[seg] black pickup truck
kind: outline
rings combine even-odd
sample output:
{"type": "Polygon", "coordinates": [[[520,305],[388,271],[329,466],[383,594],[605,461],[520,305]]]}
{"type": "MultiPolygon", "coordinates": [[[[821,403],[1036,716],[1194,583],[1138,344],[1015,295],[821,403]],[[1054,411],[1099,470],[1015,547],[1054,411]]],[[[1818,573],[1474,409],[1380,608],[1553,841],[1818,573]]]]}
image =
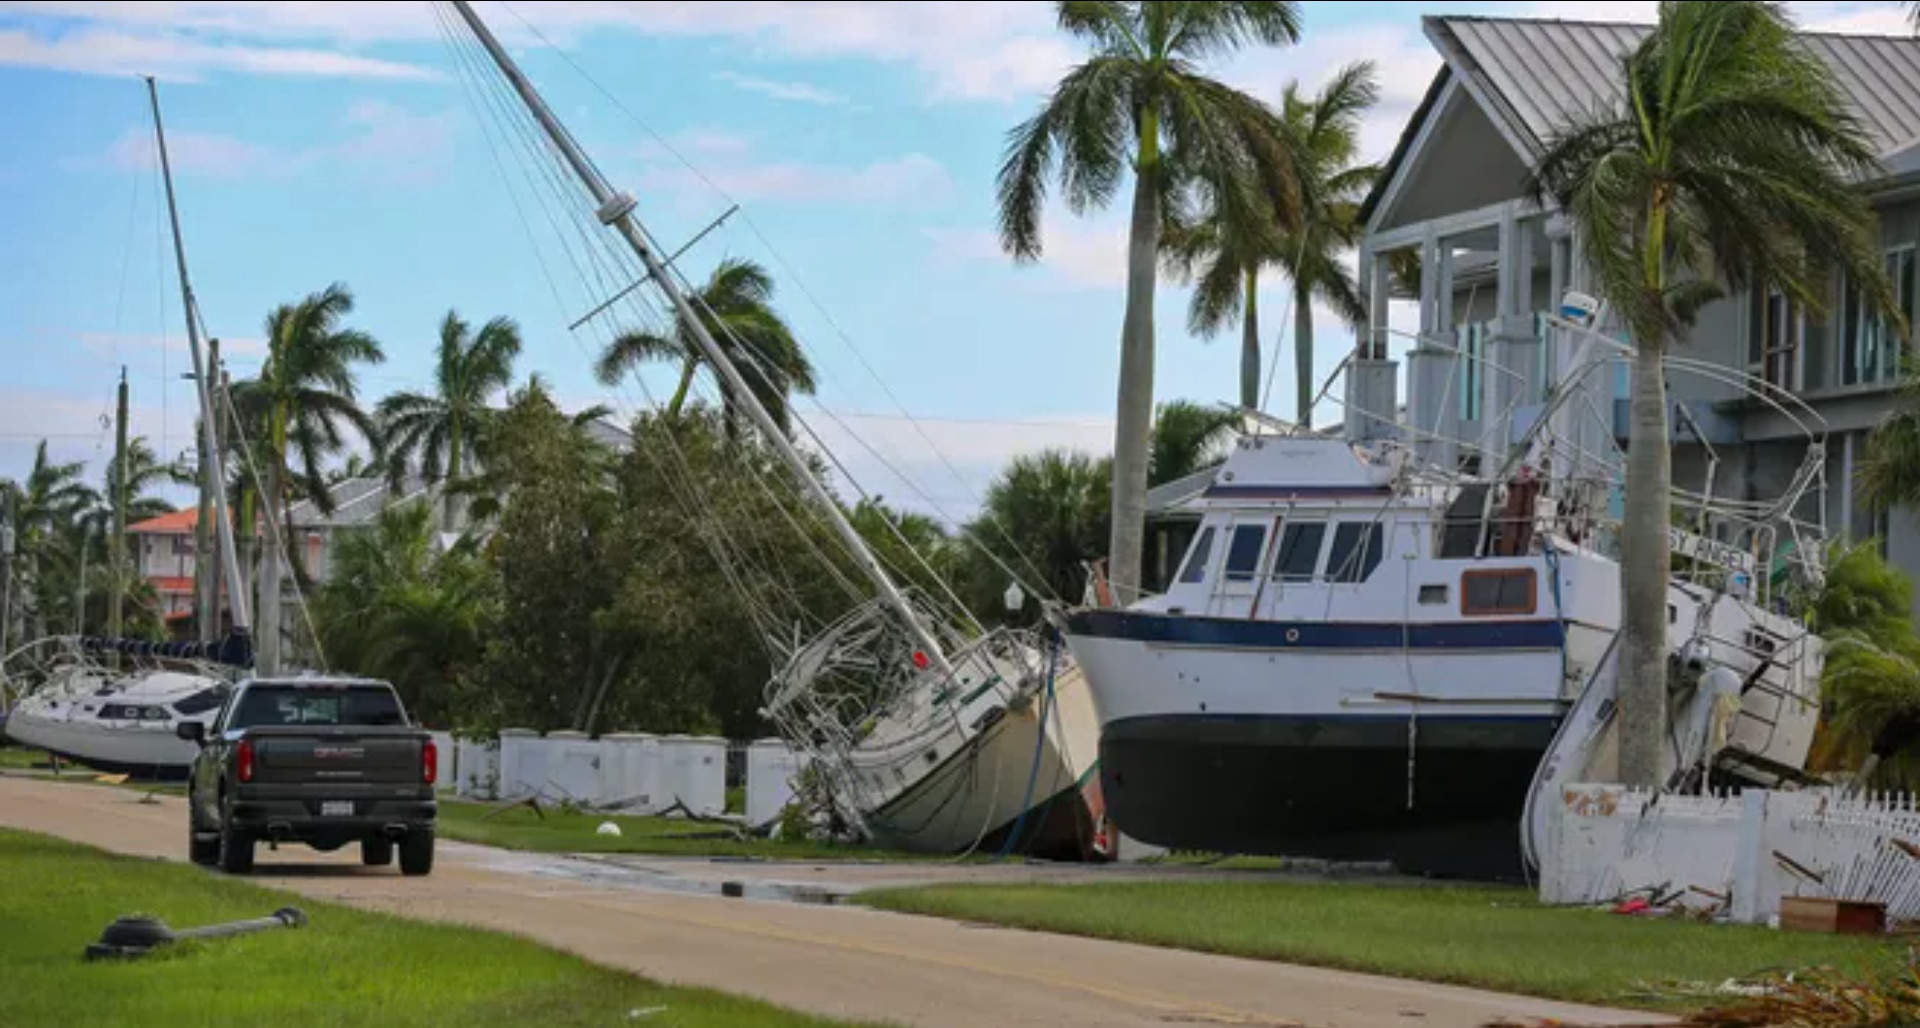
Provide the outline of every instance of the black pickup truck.
{"type": "Polygon", "coordinates": [[[252,871],[256,843],[299,843],[327,853],[358,842],[366,866],[390,866],[397,847],[402,873],[412,877],[432,872],[437,814],[435,794],[438,754],[431,734],[412,726],[393,688],[387,683],[346,679],[305,679],[248,680],[232,692],[210,731],[196,721],[179,724],[180,737],[201,744],[189,782],[189,841],[192,860],[238,875],[252,871]]]}

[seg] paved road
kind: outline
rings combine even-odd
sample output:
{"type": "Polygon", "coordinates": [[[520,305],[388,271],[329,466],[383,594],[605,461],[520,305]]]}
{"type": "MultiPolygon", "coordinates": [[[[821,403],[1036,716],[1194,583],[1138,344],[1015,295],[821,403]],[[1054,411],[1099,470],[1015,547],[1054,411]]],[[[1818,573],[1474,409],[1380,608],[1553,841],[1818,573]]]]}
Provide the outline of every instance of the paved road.
{"type": "MultiPolygon", "coordinates": [[[[644,875],[596,864],[443,843],[436,873],[419,881],[358,867],[355,850],[327,857],[294,847],[276,854],[263,850],[257,879],[297,893],[367,909],[508,931],[664,982],[716,988],[823,1015],[928,1028],[1140,1028],[1178,1024],[1347,1028],[1480,1028],[1496,1018],[1615,1024],[1646,1023],[1648,1017],[1380,978],[1095,941],[1001,930],[851,908],[726,899],[643,886],[644,875]]],[[[0,826],[49,834],[125,854],[184,860],[183,801],[166,797],[152,803],[129,791],[0,777],[0,826]]]]}

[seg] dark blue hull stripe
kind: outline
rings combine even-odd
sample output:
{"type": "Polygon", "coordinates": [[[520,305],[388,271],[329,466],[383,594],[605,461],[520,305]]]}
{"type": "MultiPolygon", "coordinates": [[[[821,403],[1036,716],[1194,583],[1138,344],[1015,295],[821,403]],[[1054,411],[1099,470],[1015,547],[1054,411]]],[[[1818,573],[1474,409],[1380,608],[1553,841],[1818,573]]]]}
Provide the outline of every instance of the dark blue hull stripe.
{"type": "Polygon", "coordinates": [[[1557,650],[1565,644],[1565,627],[1558,621],[1493,621],[1419,625],[1360,622],[1270,622],[1132,613],[1120,611],[1083,611],[1068,618],[1068,634],[1089,639],[1120,640],[1183,646],[1287,650],[1557,650]]]}

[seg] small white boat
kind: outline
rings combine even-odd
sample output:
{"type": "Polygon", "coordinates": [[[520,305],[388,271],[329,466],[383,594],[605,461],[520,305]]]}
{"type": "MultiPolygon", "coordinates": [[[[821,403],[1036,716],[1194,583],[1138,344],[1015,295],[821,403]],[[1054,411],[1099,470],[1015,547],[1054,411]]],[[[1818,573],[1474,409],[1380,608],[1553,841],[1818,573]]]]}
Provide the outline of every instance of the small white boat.
{"type": "Polygon", "coordinates": [[[103,641],[63,638],[41,641],[9,657],[0,674],[0,686],[17,698],[9,710],[4,733],[16,742],[106,773],[163,780],[184,779],[198,749],[177,737],[177,726],[185,721],[210,724],[225,701],[231,679],[210,658],[215,654],[211,647],[153,644],[104,645],[103,641]],[[115,670],[110,655],[118,655],[123,666],[115,670]]]}

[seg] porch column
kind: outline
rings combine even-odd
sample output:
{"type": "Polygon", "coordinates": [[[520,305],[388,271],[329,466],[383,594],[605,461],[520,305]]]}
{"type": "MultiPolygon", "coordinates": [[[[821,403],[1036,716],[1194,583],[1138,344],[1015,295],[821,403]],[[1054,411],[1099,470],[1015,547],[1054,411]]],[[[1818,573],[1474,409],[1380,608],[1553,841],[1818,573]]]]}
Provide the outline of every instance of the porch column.
{"type": "Polygon", "coordinates": [[[1452,319],[1453,297],[1452,251],[1435,232],[1430,231],[1423,245],[1421,265],[1421,332],[1418,344],[1409,357],[1410,398],[1409,428],[1415,454],[1423,461],[1445,472],[1458,467],[1458,433],[1460,398],[1457,393],[1458,369],[1458,335],[1452,319]]]}
{"type": "Polygon", "coordinates": [[[1540,347],[1533,315],[1533,251],[1530,224],[1520,219],[1516,211],[1509,210],[1500,222],[1497,273],[1497,314],[1493,322],[1483,381],[1481,452],[1487,460],[1482,473],[1492,475],[1504,462],[1512,446],[1515,416],[1519,409],[1538,402],[1534,384],[1539,380],[1540,347]]]}
{"type": "Polygon", "coordinates": [[[1363,250],[1360,263],[1361,281],[1366,284],[1370,315],[1367,331],[1356,343],[1355,359],[1348,373],[1347,438],[1354,442],[1367,442],[1394,437],[1398,426],[1398,365],[1389,359],[1391,279],[1391,263],[1383,255],[1363,250]]]}

